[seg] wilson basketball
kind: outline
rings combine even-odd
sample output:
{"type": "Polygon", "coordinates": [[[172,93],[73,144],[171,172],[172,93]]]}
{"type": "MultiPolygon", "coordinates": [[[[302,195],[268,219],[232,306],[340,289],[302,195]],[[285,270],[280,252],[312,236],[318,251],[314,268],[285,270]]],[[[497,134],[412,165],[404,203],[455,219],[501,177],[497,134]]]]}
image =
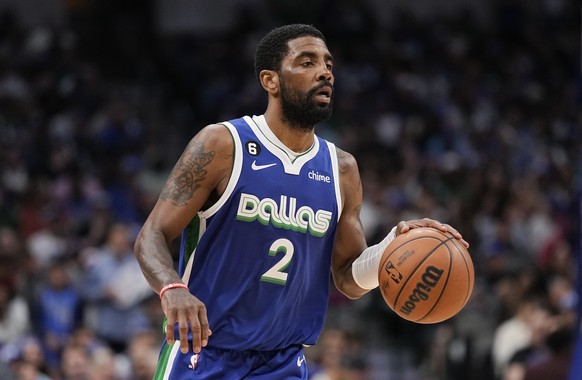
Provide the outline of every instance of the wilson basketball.
{"type": "Polygon", "coordinates": [[[449,233],[445,233],[433,228],[415,228],[396,237],[385,250],[381,259],[378,273],[380,291],[385,301],[392,310],[404,319],[423,324],[437,323],[449,319],[458,313],[468,301],[474,287],[474,266],[468,251],[462,244],[449,233]]]}

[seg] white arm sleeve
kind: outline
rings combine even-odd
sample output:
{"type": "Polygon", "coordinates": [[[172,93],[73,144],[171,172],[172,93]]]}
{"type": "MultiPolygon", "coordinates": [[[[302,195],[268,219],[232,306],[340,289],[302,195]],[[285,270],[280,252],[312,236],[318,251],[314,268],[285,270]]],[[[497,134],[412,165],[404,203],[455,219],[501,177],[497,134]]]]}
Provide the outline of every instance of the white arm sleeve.
{"type": "Polygon", "coordinates": [[[371,290],[375,288],[379,285],[378,278],[378,270],[380,261],[383,253],[386,248],[396,237],[396,225],[385,238],[378,244],[366,248],[352,264],[352,276],[357,285],[363,289],[371,290]]]}

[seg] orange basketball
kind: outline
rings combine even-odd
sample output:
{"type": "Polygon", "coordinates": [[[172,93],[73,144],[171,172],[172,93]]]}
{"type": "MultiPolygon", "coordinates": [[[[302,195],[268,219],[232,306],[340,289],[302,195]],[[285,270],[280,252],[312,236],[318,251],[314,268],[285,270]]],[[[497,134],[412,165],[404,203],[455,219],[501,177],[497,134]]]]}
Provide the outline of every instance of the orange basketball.
{"type": "Polygon", "coordinates": [[[466,248],[449,233],[445,233],[433,228],[415,228],[396,237],[385,250],[381,259],[378,274],[380,291],[388,306],[401,317],[407,320],[423,324],[437,323],[449,319],[458,313],[468,301],[474,287],[474,269],[472,260],[466,248]]]}

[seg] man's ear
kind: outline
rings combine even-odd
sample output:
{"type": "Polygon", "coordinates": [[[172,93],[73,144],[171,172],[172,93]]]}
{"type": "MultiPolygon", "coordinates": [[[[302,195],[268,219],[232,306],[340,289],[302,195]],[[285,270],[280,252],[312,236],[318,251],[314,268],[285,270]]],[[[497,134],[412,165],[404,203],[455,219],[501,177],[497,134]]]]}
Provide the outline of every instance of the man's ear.
{"type": "Polygon", "coordinates": [[[262,86],[270,95],[277,95],[279,92],[279,76],[277,72],[273,70],[262,70],[259,74],[259,79],[262,86]]]}

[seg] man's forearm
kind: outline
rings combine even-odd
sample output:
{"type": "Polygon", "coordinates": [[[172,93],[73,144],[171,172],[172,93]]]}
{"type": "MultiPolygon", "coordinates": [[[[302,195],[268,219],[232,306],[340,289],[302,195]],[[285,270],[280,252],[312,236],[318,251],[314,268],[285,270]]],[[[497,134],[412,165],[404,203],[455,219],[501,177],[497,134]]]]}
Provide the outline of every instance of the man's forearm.
{"type": "Polygon", "coordinates": [[[159,231],[151,231],[147,232],[141,231],[136,240],[134,249],[134,253],[143,273],[145,278],[154,291],[159,292],[161,288],[170,283],[180,282],[181,280],[178,274],[175,270],[171,254],[165,237],[163,233],[159,231]]]}

